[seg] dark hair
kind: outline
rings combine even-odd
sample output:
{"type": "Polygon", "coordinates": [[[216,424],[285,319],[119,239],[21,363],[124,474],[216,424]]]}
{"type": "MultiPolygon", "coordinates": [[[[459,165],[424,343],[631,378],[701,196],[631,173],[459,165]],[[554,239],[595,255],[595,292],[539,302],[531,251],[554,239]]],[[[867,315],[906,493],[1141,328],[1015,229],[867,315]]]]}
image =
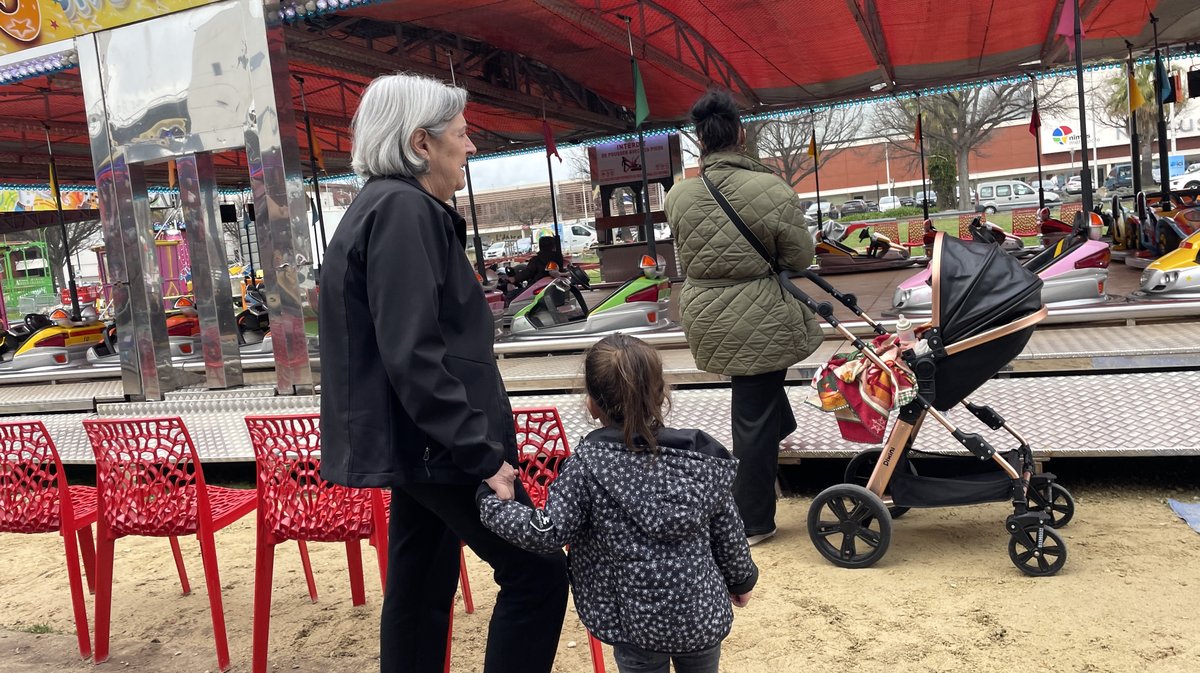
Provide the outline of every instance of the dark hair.
{"type": "Polygon", "coordinates": [[[738,108],[731,94],[727,91],[719,89],[710,89],[696,101],[691,110],[690,115],[702,147],[702,154],[730,150],[737,147],[741,128],[738,108]]]}
{"type": "Polygon", "coordinates": [[[669,409],[669,396],[663,373],[662,360],[657,350],[637,338],[618,333],[606,337],[588,349],[585,355],[585,384],[588,395],[612,422],[622,427],[626,446],[657,450],[655,433],[664,426],[664,405],[669,409]]]}

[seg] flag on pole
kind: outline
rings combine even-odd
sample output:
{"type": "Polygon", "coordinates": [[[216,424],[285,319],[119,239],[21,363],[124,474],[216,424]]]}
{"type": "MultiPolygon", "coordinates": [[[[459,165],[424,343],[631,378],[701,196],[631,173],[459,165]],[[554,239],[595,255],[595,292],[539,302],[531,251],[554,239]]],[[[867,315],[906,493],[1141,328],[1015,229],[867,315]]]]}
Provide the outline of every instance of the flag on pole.
{"type": "Polygon", "coordinates": [[[177,179],[177,169],[175,160],[170,160],[168,163],[168,188],[172,188],[175,187],[177,179]]]}
{"type": "Polygon", "coordinates": [[[633,58],[633,73],[635,92],[635,126],[640,126],[648,118],[649,112],[649,108],[644,87],[643,81],[637,61],[633,58]]]}
{"type": "Polygon", "coordinates": [[[546,147],[546,157],[554,156],[558,158],[561,163],[562,159],[558,152],[551,128],[549,125],[547,120],[543,119],[542,130],[546,147]]]}
{"type": "Polygon", "coordinates": [[[310,125],[309,132],[309,138],[308,138],[312,153],[312,155],[317,167],[323,172],[326,170],[320,146],[315,137],[315,132],[310,125]]]}
{"type": "MultiPolygon", "coordinates": [[[[1074,32],[1076,4],[1076,0],[1068,0],[1063,4],[1058,24],[1054,35],[1063,37],[1065,42],[1068,46],[1069,54],[1073,57],[1076,46],[1074,32]]],[[[1080,38],[1083,39],[1086,35],[1081,20],[1080,29],[1080,38]]]]}
{"type": "Polygon", "coordinates": [[[1160,87],[1159,96],[1159,100],[1163,103],[1171,102],[1174,98],[1174,92],[1171,78],[1169,77],[1161,55],[1156,53],[1155,60],[1155,75],[1160,87]]]}
{"type": "Polygon", "coordinates": [[[1131,70],[1128,75],[1128,95],[1130,112],[1132,113],[1144,106],[1146,101],[1136,80],[1134,73],[1131,70]]]}
{"type": "Polygon", "coordinates": [[[1035,102],[1035,105],[1032,112],[1030,123],[1028,129],[1031,135],[1037,136],[1041,125],[1039,112],[1035,102]]]}
{"type": "Polygon", "coordinates": [[[916,144],[920,145],[922,138],[922,120],[920,115],[918,115],[916,123],[915,131],[914,136],[914,140],[916,144]]]}
{"type": "Polygon", "coordinates": [[[818,159],[819,152],[817,147],[815,133],[815,129],[814,129],[811,136],[809,146],[807,152],[808,155],[814,158],[814,160],[818,159]]]}

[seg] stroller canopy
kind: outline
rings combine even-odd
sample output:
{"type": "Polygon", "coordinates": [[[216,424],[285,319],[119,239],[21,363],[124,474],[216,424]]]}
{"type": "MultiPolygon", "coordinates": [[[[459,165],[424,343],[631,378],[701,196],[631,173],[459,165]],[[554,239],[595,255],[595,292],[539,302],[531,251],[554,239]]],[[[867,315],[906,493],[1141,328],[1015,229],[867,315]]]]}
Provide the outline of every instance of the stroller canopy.
{"type": "Polygon", "coordinates": [[[997,245],[965,241],[939,233],[935,242],[932,277],[934,322],[939,326],[943,342],[949,345],[995,327],[1001,326],[1038,311],[1042,305],[1041,296],[1042,280],[997,245]]]}

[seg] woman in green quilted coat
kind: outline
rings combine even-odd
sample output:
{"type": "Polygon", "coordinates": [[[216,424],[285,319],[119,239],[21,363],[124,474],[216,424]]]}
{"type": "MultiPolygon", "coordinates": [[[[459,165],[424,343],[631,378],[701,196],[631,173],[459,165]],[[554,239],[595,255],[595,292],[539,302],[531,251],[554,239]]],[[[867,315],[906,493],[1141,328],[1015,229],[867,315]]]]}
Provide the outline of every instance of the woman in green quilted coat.
{"type": "MultiPolygon", "coordinates": [[[[823,335],[813,313],[780,287],[769,266],[717,204],[701,178],[689,178],[671,189],[664,204],[685,276],[680,298],[683,327],[698,368],[732,378],[732,433],[734,454],[740,461],[733,493],[751,545],[775,535],[775,489],[780,441],[797,428],[784,385],[786,369],[812,353],[820,345],[823,335]]],[[[709,91],[697,101],[690,112],[701,146],[701,169],[784,269],[806,269],[813,260],[814,246],[794,190],[764,165],[740,152],[746,140],[735,103],[727,91],[709,91]]]]}

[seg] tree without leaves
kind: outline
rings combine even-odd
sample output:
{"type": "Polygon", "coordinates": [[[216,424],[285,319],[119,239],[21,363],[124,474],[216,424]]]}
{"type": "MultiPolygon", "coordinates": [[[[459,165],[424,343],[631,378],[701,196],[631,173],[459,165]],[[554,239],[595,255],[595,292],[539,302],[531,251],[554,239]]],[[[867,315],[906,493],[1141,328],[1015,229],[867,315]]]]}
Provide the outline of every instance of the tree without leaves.
{"type": "Polygon", "coordinates": [[[829,160],[847,147],[859,134],[862,123],[862,109],[857,106],[830,110],[817,115],[766,120],[747,123],[747,153],[761,158],[763,162],[778,169],[779,175],[793,187],[815,171],[814,159],[808,153],[815,120],[818,155],[822,162],[829,160]]]}
{"type": "MultiPolygon", "coordinates": [[[[44,233],[52,276],[56,287],[60,288],[67,287],[65,272],[65,258],[62,244],[61,229],[57,224],[46,228],[44,233]]],[[[73,265],[76,254],[82,252],[85,244],[92,243],[95,238],[102,230],[101,220],[88,220],[79,222],[66,224],[67,234],[67,248],[72,256],[73,265]]]]}
{"type": "MultiPolygon", "coordinates": [[[[981,146],[998,126],[1007,122],[1030,119],[1032,111],[1032,90],[1029,82],[994,84],[947,93],[921,97],[919,101],[927,156],[931,153],[945,153],[955,161],[958,184],[958,209],[970,210],[970,178],[969,156],[981,146]]],[[[875,129],[878,134],[888,136],[893,147],[915,158],[919,151],[913,138],[918,110],[918,100],[904,99],[878,105],[875,110],[875,129]]],[[[1039,84],[1039,105],[1042,115],[1064,108],[1070,95],[1062,79],[1039,84]]],[[[941,205],[949,205],[954,196],[939,194],[941,205]]]]}
{"type": "Polygon", "coordinates": [[[551,216],[551,207],[548,199],[540,197],[530,197],[506,203],[502,212],[504,220],[519,223],[523,230],[531,231],[539,225],[548,221],[551,216]]]}

